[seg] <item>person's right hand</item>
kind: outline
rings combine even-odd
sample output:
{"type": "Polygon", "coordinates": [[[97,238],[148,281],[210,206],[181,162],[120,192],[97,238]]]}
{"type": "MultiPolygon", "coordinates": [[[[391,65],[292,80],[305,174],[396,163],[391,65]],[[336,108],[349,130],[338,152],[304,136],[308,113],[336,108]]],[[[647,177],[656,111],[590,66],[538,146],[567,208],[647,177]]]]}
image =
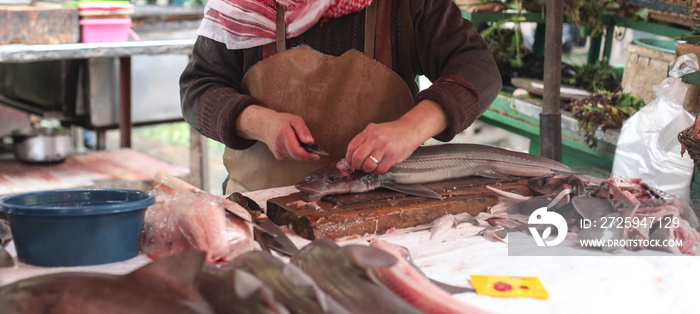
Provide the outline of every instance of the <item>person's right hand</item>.
{"type": "Polygon", "coordinates": [[[311,133],[302,117],[293,114],[278,112],[271,109],[255,105],[247,106],[239,116],[237,122],[237,132],[240,137],[261,141],[266,144],[277,160],[282,160],[289,159],[311,161],[319,160],[320,156],[314,153],[308,152],[300,146],[299,141],[310,144],[315,143],[311,133]]]}

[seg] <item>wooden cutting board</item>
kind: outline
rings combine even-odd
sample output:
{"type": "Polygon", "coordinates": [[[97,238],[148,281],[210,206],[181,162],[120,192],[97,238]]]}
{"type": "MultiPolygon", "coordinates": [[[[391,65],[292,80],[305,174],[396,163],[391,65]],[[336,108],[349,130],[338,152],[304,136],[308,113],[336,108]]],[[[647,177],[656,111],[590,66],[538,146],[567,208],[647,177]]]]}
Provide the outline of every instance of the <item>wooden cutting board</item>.
{"type": "Polygon", "coordinates": [[[423,185],[443,196],[444,200],[439,200],[407,195],[383,189],[362,193],[326,196],[316,205],[304,205],[300,207],[291,203],[298,201],[306,201],[306,195],[301,192],[267,200],[267,216],[276,224],[290,226],[300,236],[310,240],[324,238],[335,239],[347,236],[381,233],[393,227],[397,229],[411,227],[430,222],[443,215],[467,212],[474,215],[484,211],[497,201],[497,194],[485,188],[488,186],[523,195],[532,195],[533,193],[527,186],[527,178],[492,179],[477,177],[471,177],[423,185]]]}

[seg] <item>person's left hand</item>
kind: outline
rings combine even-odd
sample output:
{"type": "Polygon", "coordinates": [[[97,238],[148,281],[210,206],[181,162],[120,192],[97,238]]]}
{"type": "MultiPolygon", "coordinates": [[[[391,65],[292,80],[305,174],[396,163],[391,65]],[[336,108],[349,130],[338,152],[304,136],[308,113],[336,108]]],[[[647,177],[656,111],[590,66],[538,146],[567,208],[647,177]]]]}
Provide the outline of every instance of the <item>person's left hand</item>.
{"type": "Polygon", "coordinates": [[[408,129],[400,120],[378,124],[370,124],[350,141],[346,154],[346,158],[350,163],[354,169],[381,174],[386,173],[389,168],[398,163],[403,161],[411,155],[415,150],[419,146],[423,143],[423,139],[416,139],[409,127],[408,129]]]}
{"type": "Polygon", "coordinates": [[[422,144],[428,139],[438,134],[446,129],[448,124],[446,115],[437,102],[429,100],[423,100],[398,120],[379,124],[370,124],[350,141],[346,154],[346,159],[354,169],[381,174],[386,173],[392,166],[405,160],[422,144]]]}

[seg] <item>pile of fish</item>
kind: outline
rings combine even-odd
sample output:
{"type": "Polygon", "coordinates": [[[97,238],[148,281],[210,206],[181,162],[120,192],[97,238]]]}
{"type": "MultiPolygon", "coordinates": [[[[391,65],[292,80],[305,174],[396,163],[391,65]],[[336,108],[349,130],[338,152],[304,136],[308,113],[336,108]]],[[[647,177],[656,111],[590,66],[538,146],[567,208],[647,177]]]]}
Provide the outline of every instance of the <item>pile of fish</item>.
{"type": "Polygon", "coordinates": [[[230,261],[237,256],[254,249],[251,215],[237,203],[225,198],[207,193],[177,178],[158,170],[153,177],[159,184],[153,189],[156,203],[146,210],[141,242],[141,250],[150,257],[155,259],[194,249],[205,251],[207,255],[206,262],[210,264],[223,263],[230,261]]]}
{"type": "MultiPolygon", "coordinates": [[[[485,212],[476,217],[461,218],[461,220],[488,228],[494,227],[511,231],[522,231],[527,233],[529,228],[547,228],[546,225],[534,225],[531,220],[532,213],[544,207],[562,216],[566,222],[570,238],[575,238],[577,242],[600,243],[598,247],[607,252],[618,252],[624,249],[632,250],[655,249],[678,253],[694,255],[700,254],[700,224],[694,211],[687,203],[650,186],[638,179],[622,177],[611,177],[606,180],[586,176],[550,174],[528,180],[528,186],[538,195],[534,197],[527,197],[492,189],[501,195],[500,200],[485,212]],[[650,246],[648,243],[677,243],[677,245],[650,246]],[[623,244],[619,246],[602,245],[603,243],[623,244]]],[[[434,228],[441,231],[439,221],[435,221],[434,228]]]]}
{"type": "Polygon", "coordinates": [[[112,275],[80,272],[51,274],[26,279],[0,287],[0,306],[4,313],[239,313],[487,313],[477,307],[461,302],[433,283],[408,261],[400,248],[378,239],[369,245],[348,245],[341,247],[329,240],[317,240],[304,247],[287,262],[264,251],[249,251],[238,256],[228,263],[217,265],[204,264],[206,253],[195,249],[159,259],[126,275],[112,275]]]}

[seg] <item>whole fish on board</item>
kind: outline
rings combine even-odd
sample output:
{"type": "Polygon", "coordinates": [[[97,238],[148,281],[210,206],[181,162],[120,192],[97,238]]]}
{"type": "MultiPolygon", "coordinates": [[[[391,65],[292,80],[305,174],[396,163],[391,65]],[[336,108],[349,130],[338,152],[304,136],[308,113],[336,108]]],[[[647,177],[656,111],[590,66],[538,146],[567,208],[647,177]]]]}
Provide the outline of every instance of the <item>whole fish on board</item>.
{"type": "Polygon", "coordinates": [[[197,290],[196,281],[205,259],[205,253],[201,251],[189,251],[184,253],[154,261],[128,274],[119,276],[99,273],[77,272],[57,273],[29,278],[0,287],[0,308],[4,314],[20,313],[24,314],[41,313],[212,313],[212,309],[197,290]]]}
{"type": "Polygon", "coordinates": [[[292,257],[290,262],[296,265],[313,279],[323,291],[327,293],[352,313],[421,313],[417,309],[389,290],[372,282],[367,276],[367,270],[373,267],[390,267],[397,263],[396,258],[390,254],[374,248],[358,245],[349,245],[342,247],[327,239],[313,241],[302,249],[298,255],[292,257]]]}
{"type": "Polygon", "coordinates": [[[355,171],[350,173],[336,164],[330,165],[313,172],[296,184],[296,188],[311,195],[311,199],[319,199],[325,195],[366,192],[379,188],[384,188],[408,194],[432,198],[441,199],[440,195],[426,188],[420,184],[472,176],[479,176],[491,178],[504,178],[510,176],[535,177],[553,173],[574,173],[570,168],[556,161],[543,157],[508,150],[487,145],[471,144],[443,144],[419,147],[408,159],[392,167],[384,174],[380,175],[355,171]]]}

